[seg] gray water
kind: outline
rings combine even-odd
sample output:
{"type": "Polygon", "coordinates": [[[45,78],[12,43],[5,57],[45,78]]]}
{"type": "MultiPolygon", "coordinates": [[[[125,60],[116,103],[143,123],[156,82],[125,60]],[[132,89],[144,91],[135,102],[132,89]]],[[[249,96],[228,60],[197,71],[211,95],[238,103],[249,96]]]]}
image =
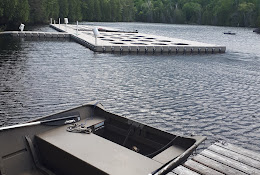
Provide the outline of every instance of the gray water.
{"type": "MultiPolygon", "coordinates": [[[[91,23],[91,25],[99,25],[131,30],[137,29],[139,32],[198,41],[227,46],[227,52],[223,54],[191,55],[139,55],[133,54],[127,55],[95,53],[84,47],[70,40],[35,40],[8,38],[4,37],[0,38],[0,126],[11,125],[73,107],[95,100],[101,102],[107,110],[168,131],[186,135],[191,134],[204,135],[208,137],[205,147],[219,139],[256,151],[260,151],[260,35],[254,34],[250,28],[239,28],[204,26],[133,23],[91,23]],[[224,35],[225,31],[237,32],[236,36],[224,35]]],[[[33,27],[33,30],[54,31],[47,26],[33,27]]]]}

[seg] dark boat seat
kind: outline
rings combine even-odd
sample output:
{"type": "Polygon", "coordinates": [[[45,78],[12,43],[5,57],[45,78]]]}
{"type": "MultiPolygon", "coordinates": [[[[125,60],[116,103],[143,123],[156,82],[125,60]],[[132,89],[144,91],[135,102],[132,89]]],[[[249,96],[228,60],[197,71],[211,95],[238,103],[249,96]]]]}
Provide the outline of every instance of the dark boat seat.
{"type": "Polygon", "coordinates": [[[34,171],[24,172],[18,175],[45,175],[39,171],[35,170],[32,170],[34,171]]]}
{"type": "MultiPolygon", "coordinates": [[[[36,136],[36,141],[40,157],[43,165],[57,175],[68,175],[77,174],[75,175],[95,174],[130,175],[141,175],[148,174],[162,166],[162,163],[144,156],[99,136],[93,133],[89,134],[75,133],[67,132],[66,130],[67,126],[63,126],[40,134],[36,136]]],[[[95,118],[91,120],[87,120],[87,125],[90,126],[104,121],[104,118],[95,118]]]]}
{"type": "Polygon", "coordinates": [[[160,153],[154,157],[153,156],[153,160],[155,160],[159,162],[164,164],[174,159],[175,158],[176,158],[180,155],[185,151],[184,149],[175,145],[176,146],[171,146],[160,153]]]}

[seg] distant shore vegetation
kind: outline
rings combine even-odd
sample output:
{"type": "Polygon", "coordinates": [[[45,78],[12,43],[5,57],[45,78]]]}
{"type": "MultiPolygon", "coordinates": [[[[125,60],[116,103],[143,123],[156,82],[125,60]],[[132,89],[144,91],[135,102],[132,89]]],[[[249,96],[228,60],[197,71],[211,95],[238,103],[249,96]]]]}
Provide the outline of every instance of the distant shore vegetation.
{"type": "Polygon", "coordinates": [[[15,27],[21,23],[30,24],[34,24],[47,23],[52,18],[57,21],[60,18],[68,17],[70,22],[81,21],[110,22],[149,22],[162,23],[185,24],[215,25],[224,26],[258,27],[260,27],[260,0],[0,0],[0,30],[15,27]]]}

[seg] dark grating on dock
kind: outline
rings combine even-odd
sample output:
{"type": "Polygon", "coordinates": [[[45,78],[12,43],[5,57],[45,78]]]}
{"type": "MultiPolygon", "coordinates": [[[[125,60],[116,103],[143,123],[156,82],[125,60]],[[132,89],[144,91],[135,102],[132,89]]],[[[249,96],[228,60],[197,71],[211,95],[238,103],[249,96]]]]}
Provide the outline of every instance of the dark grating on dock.
{"type": "Polygon", "coordinates": [[[190,159],[167,174],[168,175],[201,175],[199,174],[206,175],[243,175],[247,174],[254,175],[260,175],[260,154],[240,147],[235,146],[235,145],[223,142],[217,142],[201,152],[201,153],[190,159]]]}

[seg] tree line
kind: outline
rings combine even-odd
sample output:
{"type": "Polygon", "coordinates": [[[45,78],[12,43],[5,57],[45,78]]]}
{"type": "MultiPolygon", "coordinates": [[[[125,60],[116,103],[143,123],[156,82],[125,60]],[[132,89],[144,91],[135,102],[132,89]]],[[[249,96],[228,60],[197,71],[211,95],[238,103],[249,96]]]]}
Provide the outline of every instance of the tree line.
{"type": "Polygon", "coordinates": [[[133,0],[0,0],[0,26],[5,27],[16,26],[22,23],[36,24],[43,23],[48,23],[50,20],[50,18],[56,19],[61,18],[62,20],[66,17],[68,17],[70,22],[81,21],[107,21],[115,22],[124,21],[128,22],[131,21],[135,21],[135,8],[133,0]]]}
{"type": "Polygon", "coordinates": [[[253,27],[260,26],[260,0],[135,0],[136,8],[136,20],[139,21],[157,22],[170,23],[185,23],[192,24],[213,25],[232,26],[253,27]]]}
{"type": "Polygon", "coordinates": [[[260,0],[0,0],[0,25],[3,28],[16,26],[22,23],[36,24],[49,22],[50,17],[57,20],[60,18],[69,17],[70,22],[79,21],[121,22],[130,22],[134,21],[141,22],[158,22],[162,23],[189,24],[215,25],[253,27],[260,26],[260,0]]]}

